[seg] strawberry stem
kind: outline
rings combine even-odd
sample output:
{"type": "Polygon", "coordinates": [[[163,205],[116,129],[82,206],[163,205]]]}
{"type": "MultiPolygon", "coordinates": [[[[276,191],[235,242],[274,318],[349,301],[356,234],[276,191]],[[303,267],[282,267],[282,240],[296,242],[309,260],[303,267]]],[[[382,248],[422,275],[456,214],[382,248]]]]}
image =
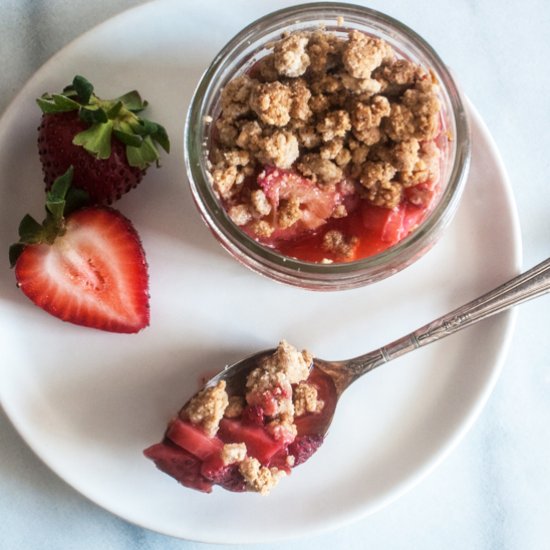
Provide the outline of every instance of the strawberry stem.
{"type": "Polygon", "coordinates": [[[88,203],[88,196],[86,192],[80,189],[71,187],[73,175],[72,165],[64,174],[55,180],[50,190],[46,195],[46,216],[42,223],[37,222],[31,215],[26,214],[21,221],[18,229],[19,241],[10,246],[9,253],[10,266],[14,267],[20,255],[27,245],[46,243],[51,245],[58,236],[64,235],[65,229],[65,219],[72,212],[88,203]]]}

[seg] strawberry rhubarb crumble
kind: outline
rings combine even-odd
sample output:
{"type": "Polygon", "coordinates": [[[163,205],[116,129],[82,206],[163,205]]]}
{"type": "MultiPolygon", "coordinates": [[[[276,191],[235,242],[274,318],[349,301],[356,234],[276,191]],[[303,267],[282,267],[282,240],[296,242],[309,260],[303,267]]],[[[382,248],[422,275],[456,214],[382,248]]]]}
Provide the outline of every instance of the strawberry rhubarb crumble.
{"type": "Polygon", "coordinates": [[[243,394],[228,396],[224,380],[200,391],[182,409],[177,417],[170,421],[162,442],[154,445],[144,451],[145,455],[154,461],[157,467],[187,487],[210,493],[214,484],[231,491],[252,491],[265,495],[296,466],[306,461],[323,443],[322,427],[332,415],[335,401],[335,389],[331,379],[312,366],[312,356],[306,351],[300,352],[283,340],[274,353],[264,358],[248,376],[243,394]]]}
{"type": "Polygon", "coordinates": [[[219,117],[206,121],[213,126],[208,166],[211,183],[232,220],[254,239],[291,257],[314,262],[347,262],[373,255],[400,241],[418,226],[428,213],[439,190],[440,160],[447,141],[435,77],[429,70],[397,55],[386,41],[356,30],[334,33],[320,29],[283,34],[281,39],[270,45],[269,53],[258,61],[245,73],[228,82],[221,94],[219,117]]]}

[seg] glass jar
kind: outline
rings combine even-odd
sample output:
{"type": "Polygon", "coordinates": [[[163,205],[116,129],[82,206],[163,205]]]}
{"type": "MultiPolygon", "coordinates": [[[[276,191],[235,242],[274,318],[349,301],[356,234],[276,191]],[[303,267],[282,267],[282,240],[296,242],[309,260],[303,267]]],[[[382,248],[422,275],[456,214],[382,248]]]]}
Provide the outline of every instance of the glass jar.
{"type": "Polygon", "coordinates": [[[391,17],[364,7],[338,3],[313,3],[283,9],[265,16],[246,27],[226,44],[215,58],[204,74],[194,94],[186,120],[184,134],[185,162],[194,200],[203,219],[218,240],[233,257],[251,269],[274,280],[312,290],[336,290],[352,288],[372,283],[396,273],[421,257],[440,237],[454,215],[467,177],[470,155],[470,142],[468,122],[461,94],[442,60],[429,44],[411,29],[391,17]],[[397,56],[407,59],[431,71],[439,84],[439,98],[446,131],[450,138],[441,164],[440,189],[438,199],[420,225],[401,241],[376,255],[354,261],[339,263],[317,263],[304,261],[286,256],[250,237],[230,219],[211,183],[208,155],[212,138],[212,123],[220,115],[220,92],[230,80],[249,71],[256,62],[271,51],[267,48],[285,32],[318,30],[321,26],[328,31],[341,35],[350,30],[355,29],[384,40],[392,46],[397,56]]]}

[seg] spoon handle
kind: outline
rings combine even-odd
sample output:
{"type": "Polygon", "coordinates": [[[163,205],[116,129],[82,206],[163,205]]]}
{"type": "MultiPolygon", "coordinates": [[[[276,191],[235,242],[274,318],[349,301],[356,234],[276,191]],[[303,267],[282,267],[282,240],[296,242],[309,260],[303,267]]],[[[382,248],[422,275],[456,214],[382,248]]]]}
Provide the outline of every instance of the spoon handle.
{"type": "Polygon", "coordinates": [[[550,258],[549,258],[526,272],[501,285],[478,298],[425,325],[406,336],[399,339],[377,350],[345,362],[349,377],[346,386],[362,375],[383,364],[406,353],[450,335],[473,324],[528,300],[542,295],[550,291],[550,258]]]}

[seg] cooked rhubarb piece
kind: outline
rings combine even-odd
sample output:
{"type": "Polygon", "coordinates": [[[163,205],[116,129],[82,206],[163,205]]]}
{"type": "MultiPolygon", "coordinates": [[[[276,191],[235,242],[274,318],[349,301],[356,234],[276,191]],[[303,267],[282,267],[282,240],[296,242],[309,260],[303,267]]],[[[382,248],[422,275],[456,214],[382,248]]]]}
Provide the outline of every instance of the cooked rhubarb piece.
{"type": "Polygon", "coordinates": [[[268,465],[270,460],[277,452],[283,448],[283,444],[273,439],[264,428],[243,424],[237,420],[223,419],[220,424],[219,436],[225,443],[244,442],[249,455],[257,459],[264,465],[268,465]]]}
{"type": "Polygon", "coordinates": [[[180,419],[174,419],[170,424],[166,433],[167,437],[176,444],[198,458],[204,460],[217,453],[219,454],[223,446],[221,440],[215,437],[209,437],[200,429],[187,422],[180,419]]]}
{"type": "Polygon", "coordinates": [[[148,448],[144,451],[145,456],[153,460],[158,469],[171,476],[184,486],[204,492],[211,492],[213,483],[201,474],[201,467],[202,463],[199,459],[173,443],[169,439],[148,448]]]}

